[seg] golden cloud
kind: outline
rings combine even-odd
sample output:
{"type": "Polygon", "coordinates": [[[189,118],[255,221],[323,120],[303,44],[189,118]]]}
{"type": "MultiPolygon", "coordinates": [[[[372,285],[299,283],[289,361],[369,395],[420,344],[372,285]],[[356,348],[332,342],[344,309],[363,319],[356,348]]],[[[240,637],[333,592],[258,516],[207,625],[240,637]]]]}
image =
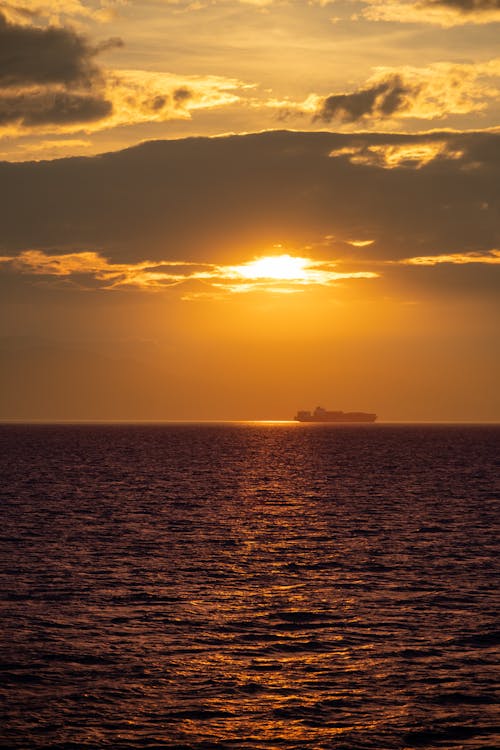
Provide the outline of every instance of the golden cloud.
{"type": "MultiPolygon", "coordinates": [[[[364,84],[354,91],[334,93],[322,98],[311,96],[301,107],[303,114],[315,107],[315,119],[330,123],[333,119],[351,123],[367,120],[393,120],[402,118],[437,119],[452,115],[461,115],[485,110],[491,100],[497,100],[500,93],[498,82],[500,75],[500,59],[496,58],[484,63],[473,64],[437,63],[425,67],[407,66],[374,68],[374,73],[364,84]]],[[[289,112],[294,109],[288,104],[289,112]]]]}
{"type": "Polygon", "coordinates": [[[0,2],[0,10],[9,21],[18,24],[32,25],[34,19],[52,24],[61,24],[63,20],[83,19],[104,22],[108,22],[114,18],[116,7],[123,4],[124,0],[97,0],[91,5],[79,0],[20,0],[16,2],[0,2]]]}
{"type": "Polygon", "coordinates": [[[445,28],[468,24],[486,24],[500,22],[500,3],[496,0],[406,0],[361,0],[367,6],[362,12],[362,16],[369,20],[408,23],[421,23],[437,25],[445,28]]]}
{"type": "MultiPolygon", "coordinates": [[[[197,11],[213,5],[228,5],[224,0],[152,0],[101,0],[95,0],[91,4],[83,0],[22,0],[11,2],[0,0],[0,10],[9,21],[19,24],[31,24],[35,18],[37,22],[61,25],[68,22],[72,24],[89,21],[107,23],[114,20],[123,6],[144,5],[162,6],[170,8],[175,12],[182,12],[197,11]]],[[[257,10],[264,10],[269,6],[276,3],[276,0],[238,0],[239,4],[252,6],[257,10]]]]}
{"type": "MultiPolygon", "coordinates": [[[[333,261],[318,261],[308,258],[286,254],[262,256],[239,265],[224,265],[178,261],[144,261],[129,264],[113,263],[93,250],[58,255],[46,253],[40,250],[25,250],[17,256],[0,256],[0,262],[24,274],[68,279],[81,289],[99,288],[104,290],[133,289],[145,291],[158,291],[190,282],[196,282],[220,293],[245,293],[255,291],[289,293],[297,292],[312,286],[330,286],[349,279],[371,279],[379,277],[378,273],[366,271],[356,272],[343,272],[335,270],[338,264],[333,261]]],[[[184,297],[190,299],[200,295],[195,294],[184,297]]]]}
{"type": "Polygon", "coordinates": [[[500,250],[495,249],[485,253],[475,252],[459,253],[430,256],[420,256],[404,259],[398,262],[399,264],[417,266],[434,266],[440,264],[450,264],[461,265],[477,263],[484,264],[500,264],[500,250]]]}
{"type": "Polygon", "coordinates": [[[190,119],[194,111],[221,107],[233,104],[241,100],[238,91],[248,88],[242,81],[215,76],[180,76],[172,74],[133,70],[109,73],[104,79],[82,90],[74,87],[69,92],[63,85],[57,84],[45,86],[41,89],[28,86],[0,93],[0,115],[1,131],[3,135],[12,136],[34,132],[38,134],[57,134],[90,133],[119,126],[184,119],[190,119]]]}
{"type": "Polygon", "coordinates": [[[121,70],[110,75],[107,80],[106,95],[113,103],[113,113],[106,123],[106,127],[145,122],[160,122],[176,119],[189,119],[193,111],[230,105],[239,101],[240,97],[237,91],[250,87],[240,80],[214,76],[180,76],[168,73],[160,73],[135,70],[121,70]]]}
{"type": "MultiPolygon", "coordinates": [[[[237,91],[249,87],[240,81],[218,76],[184,76],[140,70],[107,71],[96,62],[96,57],[103,51],[123,46],[120,38],[109,39],[97,45],[92,44],[86,35],[60,25],[37,25],[14,22],[3,13],[0,0],[0,128],[3,135],[87,133],[119,126],[190,118],[193,111],[233,104],[240,100],[237,91]]],[[[55,10],[78,11],[79,4],[55,2],[55,10]]],[[[27,14],[33,20],[33,8],[15,6],[20,14],[27,14]]]]}
{"type": "Polygon", "coordinates": [[[451,160],[460,159],[463,155],[463,151],[452,147],[446,141],[435,140],[427,142],[394,144],[377,144],[342,147],[331,151],[330,155],[332,158],[346,156],[352,164],[381,167],[387,169],[403,167],[418,169],[438,158],[451,160]]]}

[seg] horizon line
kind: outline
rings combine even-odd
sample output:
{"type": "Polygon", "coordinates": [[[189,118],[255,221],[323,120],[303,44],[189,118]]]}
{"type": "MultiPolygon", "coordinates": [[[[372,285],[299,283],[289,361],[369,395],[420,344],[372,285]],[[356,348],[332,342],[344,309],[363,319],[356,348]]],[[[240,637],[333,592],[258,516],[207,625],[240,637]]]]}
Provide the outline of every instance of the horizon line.
{"type": "Polygon", "coordinates": [[[379,420],[373,423],[355,422],[335,422],[303,423],[293,419],[164,419],[48,419],[0,418],[0,425],[18,424],[65,425],[71,425],[86,424],[90,425],[135,424],[153,424],[157,425],[172,424],[286,424],[303,425],[316,427],[317,425],[352,426],[403,425],[454,425],[500,425],[500,419],[486,420],[452,420],[448,419],[426,420],[379,420]]]}

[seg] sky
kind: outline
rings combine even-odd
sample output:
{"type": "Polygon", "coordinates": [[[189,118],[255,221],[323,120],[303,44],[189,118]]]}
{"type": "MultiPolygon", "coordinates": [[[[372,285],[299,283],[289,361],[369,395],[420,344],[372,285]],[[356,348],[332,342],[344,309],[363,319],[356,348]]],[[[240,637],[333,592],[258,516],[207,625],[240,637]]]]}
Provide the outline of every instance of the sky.
{"type": "Polygon", "coordinates": [[[174,420],[291,419],[298,409],[325,408],[377,412],[380,421],[499,421],[500,107],[500,0],[103,0],[0,0],[0,420],[174,420]]]}

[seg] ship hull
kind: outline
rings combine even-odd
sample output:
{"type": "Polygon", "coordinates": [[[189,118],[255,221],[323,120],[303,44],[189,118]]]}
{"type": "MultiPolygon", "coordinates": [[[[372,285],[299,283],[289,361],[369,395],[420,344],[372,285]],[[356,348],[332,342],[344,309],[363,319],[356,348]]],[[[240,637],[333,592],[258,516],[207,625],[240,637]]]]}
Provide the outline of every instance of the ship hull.
{"type": "Polygon", "coordinates": [[[365,416],[350,417],[346,415],[340,418],[336,418],[330,417],[331,418],[315,417],[303,418],[295,417],[294,420],[302,423],[372,423],[376,421],[377,416],[375,415],[368,414],[365,416]]]}
{"type": "Polygon", "coordinates": [[[294,417],[295,421],[309,423],[373,423],[377,418],[377,414],[358,411],[352,411],[348,412],[340,410],[331,411],[318,406],[314,411],[299,410],[294,417]]]}

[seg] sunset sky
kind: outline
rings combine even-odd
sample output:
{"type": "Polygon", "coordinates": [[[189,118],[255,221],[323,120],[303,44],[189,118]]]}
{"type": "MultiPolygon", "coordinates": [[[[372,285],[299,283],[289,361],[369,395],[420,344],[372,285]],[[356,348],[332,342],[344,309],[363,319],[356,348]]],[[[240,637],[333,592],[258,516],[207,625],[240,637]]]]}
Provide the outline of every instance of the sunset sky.
{"type": "Polygon", "coordinates": [[[111,0],[0,0],[0,419],[47,420],[291,419],[298,409],[325,408],[376,411],[381,421],[499,421],[500,107],[500,0],[111,0]]]}

